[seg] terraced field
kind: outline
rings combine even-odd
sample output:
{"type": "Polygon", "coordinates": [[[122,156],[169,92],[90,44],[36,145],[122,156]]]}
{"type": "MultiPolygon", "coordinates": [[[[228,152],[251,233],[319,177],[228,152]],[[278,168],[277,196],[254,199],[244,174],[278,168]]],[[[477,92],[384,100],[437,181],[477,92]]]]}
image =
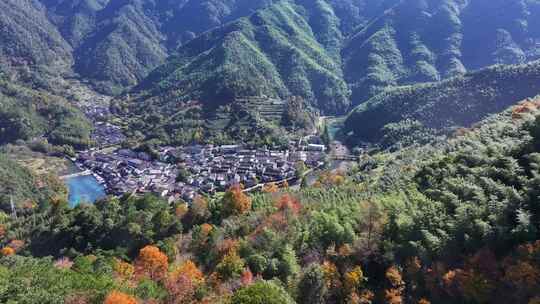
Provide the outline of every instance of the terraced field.
{"type": "Polygon", "coordinates": [[[215,131],[222,131],[232,124],[238,127],[250,127],[253,121],[262,121],[274,124],[279,125],[283,117],[286,105],[286,101],[264,97],[247,97],[236,99],[229,111],[220,109],[211,114],[207,119],[207,124],[210,130],[215,131]]]}

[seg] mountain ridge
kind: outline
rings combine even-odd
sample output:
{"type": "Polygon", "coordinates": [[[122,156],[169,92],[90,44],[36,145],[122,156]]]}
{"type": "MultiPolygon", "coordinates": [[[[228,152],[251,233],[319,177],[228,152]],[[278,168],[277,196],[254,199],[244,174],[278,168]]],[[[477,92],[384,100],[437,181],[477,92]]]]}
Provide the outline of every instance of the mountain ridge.
{"type": "Polygon", "coordinates": [[[490,114],[495,114],[523,99],[535,96],[540,92],[540,61],[535,61],[528,64],[505,66],[499,65],[474,72],[467,73],[441,82],[399,87],[382,93],[372,98],[352,111],[347,118],[344,129],[345,133],[353,132],[349,136],[352,141],[380,142],[384,136],[386,126],[411,121],[418,122],[421,127],[445,132],[460,127],[468,127],[490,114]]]}

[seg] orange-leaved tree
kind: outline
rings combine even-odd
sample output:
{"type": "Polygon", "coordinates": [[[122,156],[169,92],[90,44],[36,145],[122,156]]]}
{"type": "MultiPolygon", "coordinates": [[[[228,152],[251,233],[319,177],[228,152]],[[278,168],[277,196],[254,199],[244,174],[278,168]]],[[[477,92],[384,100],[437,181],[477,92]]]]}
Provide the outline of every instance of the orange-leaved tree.
{"type": "Polygon", "coordinates": [[[165,286],[169,295],[167,304],[181,304],[194,303],[196,289],[204,282],[204,275],[195,264],[195,263],[189,260],[182,263],[170,274],[165,283],[165,286]]]}
{"type": "Polygon", "coordinates": [[[199,284],[204,282],[204,275],[202,272],[196,265],[193,261],[189,260],[187,260],[174,269],[175,270],[171,273],[170,277],[174,277],[182,275],[185,276],[195,284],[199,284]]]}
{"type": "Polygon", "coordinates": [[[181,220],[182,219],[185,217],[189,210],[188,204],[184,203],[181,203],[176,206],[175,211],[176,216],[181,220]]]}
{"type": "Polygon", "coordinates": [[[15,254],[15,250],[13,248],[9,247],[5,247],[0,250],[0,254],[3,256],[11,256],[15,254]]]}
{"type": "Polygon", "coordinates": [[[252,205],[252,201],[250,197],[243,192],[243,187],[239,184],[231,187],[225,194],[223,198],[222,205],[223,203],[224,212],[226,216],[233,215],[238,215],[243,214],[250,210],[252,205]]]}
{"type": "Polygon", "coordinates": [[[138,301],[133,297],[127,294],[117,291],[113,291],[109,293],[105,299],[104,304],[138,304],[138,301]]]}
{"type": "Polygon", "coordinates": [[[251,272],[249,268],[246,268],[242,274],[240,279],[243,286],[249,285],[253,283],[254,279],[253,273],[251,272]]]}
{"type": "Polygon", "coordinates": [[[295,197],[289,194],[284,194],[277,200],[276,207],[281,211],[290,213],[292,215],[297,215],[300,211],[302,207],[302,206],[299,200],[295,197]]]}
{"type": "Polygon", "coordinates": [[[168,270],[168,259],[167,255],[162,252],[158,247],[152,246],[146,246],[140,250],[139,256],[137,258],[135,262],[135,271],[137,275],[147,276],[153,280],[160,280],[164,278],[168,270]]]}
{"type": "Polygon", "coordinates": [[[191,218],[194,223],[201,223],[205,221],[209,218],[209,212],[208,208],[209,204],[207,199],[201,195],[197,195],[194,199],[189,210],[189,214],[191,215],[191,218]]]}
{"type": "Polygon", "coordinates": [[[276,183],[272,182],[272,183],[265,184],[262,191],[266,193],[275,193],[279,191],[279,188],[276,183]]]}

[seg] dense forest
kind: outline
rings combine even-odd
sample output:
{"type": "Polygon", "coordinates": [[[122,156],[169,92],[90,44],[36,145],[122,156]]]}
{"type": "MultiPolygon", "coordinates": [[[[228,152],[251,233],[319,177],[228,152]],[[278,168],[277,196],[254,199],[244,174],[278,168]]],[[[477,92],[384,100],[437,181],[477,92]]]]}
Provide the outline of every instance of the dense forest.
{"type": "Polygon", "coordinates": [[[18,140],[31,141],[38,138],[46,138],[50,143],[60,146],[68,146],[80,149],[86,148],[92,144],[90,136],[92,126],[82,112],[64,98],[41,90],[35,90],[10,82],[0,73],[0,145],[17,142],[18,140]]]}
{"type": "Polygon", "coordinates": [[[366,143],[379,143],[386,147],[402,142],[419,140],[429,134],[445,133],[452,132],[461,127],[468,127],[491,114],[497,113],[525,98],[536,95],[540,90],[540,62],[536,61],[529,64],[510,66],[500,65],[454,77],[450,79],[440,82],[399,87],[377,95],[358,107],[349,114],[345,123],[344,132],[348,134],[348,139],[351,145],[366,143]]]}
{"type": "Polygon", "coordinates": [[[54,86],[47,75],[78,76],[87,80],[102,92],[118,94],[140,83],[164,86],[173,95],[167,101],[176,102],[197,98],[209,103],[230,102],[231,95],[263,94],[275,97],[301,96],[326,113],[343,113],[349,104],[358,105],[389,87],[420,82],[437,81],[494,64],[518,64],[538,59],[538,16],[540,8],[536,0],[503,1],[476,0],[469,2],[454,0],[378,0],[374,1],[358,0],[256,0],[155,2],[147,0],[112,1],[102,0],[65,1],[61,0],[19,1],[3,1],[0,21],[6,30],[1,33],[0,66],[13,74],[15,78],[42,86],[54,86]]]}
{"type": "Polygon", "coordinates": [[[506,303],[535,303],[539,298],[540,266],[538,189],[540,140],[539,102],[527,101],[443,140],[427,145],[413,146],[397,151],[365,155],[349,175],[332,172],[322,174],[314,185],[300,190],[267,188],[266,193],[244,194],[238,185],[217,198],[198,197],[189,208],[183,201],[171,205],[153,196],[109,198],[92,205],[80,205],[72,209],[61,198],[20,213],[18,218],[1,217],[3,256],[0,260],[0,300],[16,299],[22,303],[506,303]]]}

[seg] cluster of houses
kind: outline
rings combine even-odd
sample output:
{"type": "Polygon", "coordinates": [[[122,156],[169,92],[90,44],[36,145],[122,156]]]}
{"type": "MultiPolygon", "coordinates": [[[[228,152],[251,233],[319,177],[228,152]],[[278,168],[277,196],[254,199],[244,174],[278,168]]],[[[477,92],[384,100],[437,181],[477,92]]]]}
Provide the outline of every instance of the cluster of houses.
{"type": "Polygon", "coordinates": [[[233,185],[242,183],[246,188],[256,187],[261,184],[275,182],[292,181],[297,178],[297,168],[298,162],[302,162],[309,167],[317,167],[323,164],[325,156],[324,146],[311,145],[299,150],[274,151],[266,149],[250,150],[238,145],[217,146],[208,145],[204,146],[163,147],[159,149],[159,159],[154,159],[146,152],[137,152],[127,149],[119,149],[111,153],[103,153],[96,151],[89,151],[80,153],[76,162],[82,169],[91,170],[98,180],[103,183],[110,194],[140,193],[151,192],[166,197],[171,201],[183,200],[190,201],[199,193],[211,194],[224,190],[233,185]]]}
{"type": "Polygon", "coordinates": [[[162,195],[166,195],[175,183],[178,172],[175,165],[152,160],[151,156],[144,152],[137,152],[126,149],[120,149],[111,153],[107,153],[88,151],[79,153],[76,164],[83,169],[90,170],[99,182],[105,185],[106,190],[109,194],[120,195],[127,193],[136,193],[153,192],[162,195]]]}
{"type": "Polygon", "coordinates": [[[126,136],[123,134],[122,129],[118,126],[111,124],[107,122],[98,122],[94,124],[94,129],[92,133],[92,139],[100,146],[112,146],[121,144],[122,142],[126,140],[126,136]]]}
{"type": "Polygon", "coordinates": [[[112,146],[117,145],[123,142],[126,138],[122,131],[121,127],[115,125],[108,122],[107,119],[111,113],[108,106],[103,105],[99,104],[89,104],[82,106],[82,109],[86,115],[93,123],[94,129],[92,133],[92,138],[97,144],[97,145],[102,147],[107,146],[112,146]]]}

